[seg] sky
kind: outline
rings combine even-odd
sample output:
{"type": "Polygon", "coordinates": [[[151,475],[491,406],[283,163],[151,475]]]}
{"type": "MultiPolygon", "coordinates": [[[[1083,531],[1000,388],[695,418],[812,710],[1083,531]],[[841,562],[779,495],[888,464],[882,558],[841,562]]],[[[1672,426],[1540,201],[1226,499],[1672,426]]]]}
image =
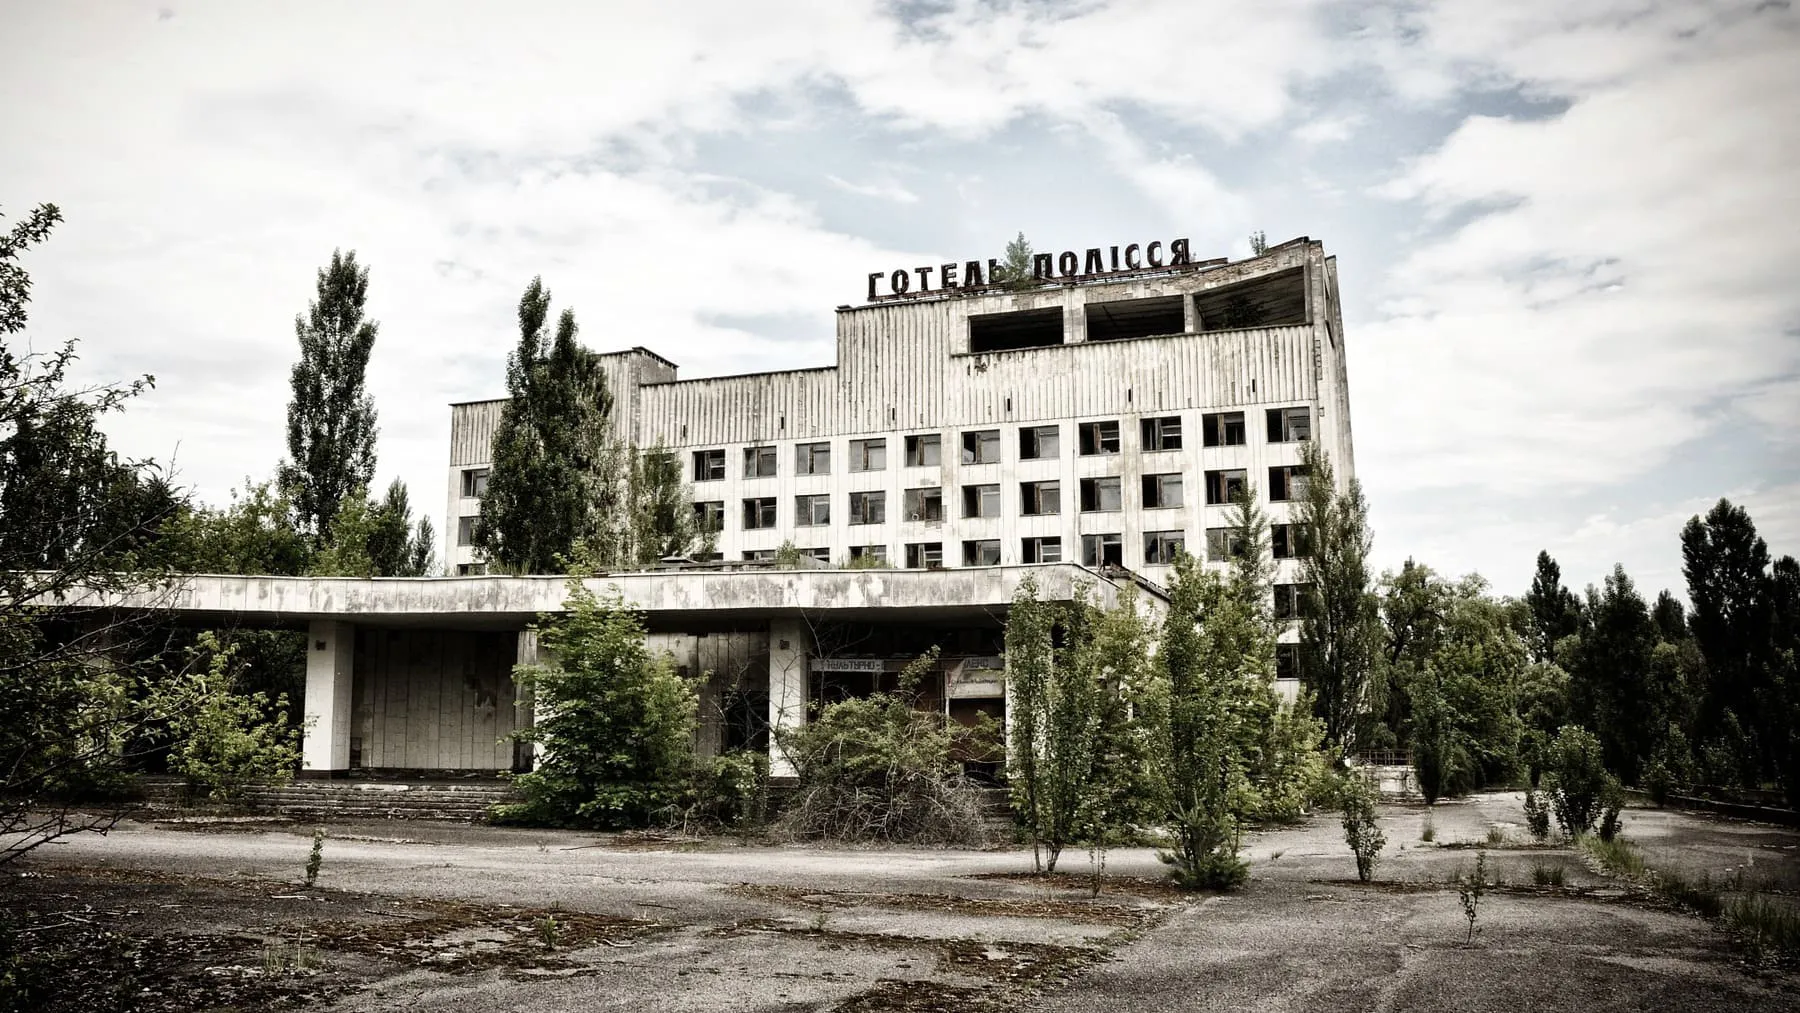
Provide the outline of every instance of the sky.
{"type": "Polygon", "coordinates": [[[1644,591],[1682,590],[1679,528],[1723,496],[1747,507],[1775,554],[1800,552],[1800,16],[1788,2],[1581,0],[1478,2],[817,0],[770,3],[162,2],[0,0],[0,228],[42,201],[58,204],[67,221],[22,261],[34,279],[30,343],[41,351],[74,337],[91,382],[154,374],[157,385],[108,427],[121,453],[162,461],[203,501],[222,505],[244,481],[270,478],[283,453],[295,326],[333,249],[353,250],[371,270],[368,312],[381,325],[367,379],[380,421],[378,486],[398,475],[442,527],[450,402],[501,396],[520,292],[538,274],[598,351],[644,345],[680,364],[683,378],[831,364],[835,306],[862,300],[870,270],[998,256],[1017,231],[1047,251],[1189,236],[1197,258],[1247,255],[1249,233],[1320,239],[1340,263],[1357,474],[1368,495],[1378,568],[1413,558],[1447,574],[1483,573],[1500,593],[1522,594],[1543,548],[1578,589],[1623,564],[1644,591]]]}

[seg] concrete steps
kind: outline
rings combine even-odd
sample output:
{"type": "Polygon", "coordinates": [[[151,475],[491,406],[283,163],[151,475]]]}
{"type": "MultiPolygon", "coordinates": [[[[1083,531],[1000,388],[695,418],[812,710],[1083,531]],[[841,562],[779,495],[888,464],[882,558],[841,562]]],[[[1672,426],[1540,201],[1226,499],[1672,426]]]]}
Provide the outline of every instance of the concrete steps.
{"type": "Polygon", "coordinates": [[[299,780],[289,785],[253,789],[246,793],[246,803],[255,810],[298,818],[433,820],[468,822],[486,822],[491,806],[520,800],[510,784],[495,782],[402,782],[343,780],[299,780]]]}

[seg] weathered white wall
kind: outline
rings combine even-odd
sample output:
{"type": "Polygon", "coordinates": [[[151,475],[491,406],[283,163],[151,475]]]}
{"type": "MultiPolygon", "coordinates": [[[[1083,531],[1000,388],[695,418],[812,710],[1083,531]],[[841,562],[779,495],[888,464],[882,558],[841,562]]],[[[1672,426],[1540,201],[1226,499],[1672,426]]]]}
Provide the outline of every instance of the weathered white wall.
{"type": "Polygon", "coordinates": [[[518,652],[516,635],[509,632],[475,632],[433,629],[388,629],[364,627],[356,635],[353,737],[359,741],[361,766],[383,768],[506,770],[512,768],[513,746],[504,737],[515,729],[515,688],[510,674],[518,652]]]}

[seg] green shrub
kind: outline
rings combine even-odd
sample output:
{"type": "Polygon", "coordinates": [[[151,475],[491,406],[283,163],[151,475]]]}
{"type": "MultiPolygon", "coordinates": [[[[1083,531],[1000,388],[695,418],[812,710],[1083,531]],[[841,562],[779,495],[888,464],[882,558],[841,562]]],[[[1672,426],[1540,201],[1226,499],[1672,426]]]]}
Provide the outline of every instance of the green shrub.
{"type": "Polygon", "coordinates": [[[1428,808],[1422,821],[1420,841],[1429,843],[1435,841],[1435,828],[1431,812],[1428,808]]]}
{"type": "Polygon", "coordinates": [[[1565,725],[1558,733],[1549,750],[1545,782],[1552,810],[1560,827],[1571,837],[1591,832],[1600,817],[1610,791],[1618,785],[1604,767],[1601,744],[1595,735],[1577,726],[1565,725]]]}
{"type": "Polygon", "coordinates": [[[767,818],[769,767],[767,755],[756,751],[741,750],[695,761],[688,800],[683,812],[683,822],[690,827],[740,829],[760,826],[767,818]]]}
{"type": "Polygon", "coordinates": [[[1593,856],[1603,870],[1630,880],[1640,880],[1645,874],[1645,865],[1641,854],[1628,842],[1622,839],[1596,839],[1589,837],[1583,843],[1588,853],[1593,856]]]}
{"type": "Polygon", "coordinates": [[[1800,956],[1800,909],[1789,899],[1753,893],[1732,899],[1723,904],[1723,920],[1755,956],[1767,956],[1790,961],[1800,956]]]}
{"type": "Polygon", "coordinates": [[[1364,882],[1370,881],[1381,849],[1385,843],[1385,838],[1378,826],[1375,794],[1366,781],[1359,777],[1352,777],[1344,783],[1341,794],[1343,810],[1342,822],[1346,842],[1354,853],[1359,879],[1364,882]]]}
{"type": "Polygon", "coordinates": [[[201,635],[197,651],[209,655],[206,672],[193,677],[196,703],[190,708],[177,714],[171,726],[178,740],[168,756],[171,771],[187,779],[190,786],[213,800],[236,801],[252,784],[284,784],[291,781],[299,761],[300,728],[289,728],[284,695],[272,702],[261,692],[246,695],[233,692],[235,648],[222,646],[210,631],[201,635]]]}
{"type": "Polygon", "coordinates": [[[1601,796],[1602,814],[1599,821],[1597,832],[1603,841],[1611,841],[1616,837],[1621,827],[1620,814],[1625,801],[1622,787],[1616,778],[1609,776],[1605,779],[1601,796]]]}
{"type": "Polygon", "coordinates": [[[1565,870],[1560,864],[1554,865],[1547,865],[1539,863],[1534,865],[1533,872],[1534,885],[1562,887],[1565,883],[1565,870]]]}
{"type": "Polygon", "coordinates": [[[1550,807],[1536,791],[1527,790],[1524,802],[1524,812],[1527,829],[1534,839],[1540,843],[1547,840],[1550,830],[1550,807]]]}
{"type": "Polygon", "coordinates": [[[1475,868],[1472,874],[1458,877],[1459,901],[1468,923],[1468,932],[1464,946],[1471,944],[1475,933],[1479,905],[1487,889],[1485,861],[1485,851],[1478,851],[1475,868]]]}
{"type": "Polygon", "coordinates": [[[316,827],[312,839],[312,845],[304,871],[306,887],[310,889],[315,886],[317,879],[322,867],[323,849],[326,833],[323,827],[316,827]]]}

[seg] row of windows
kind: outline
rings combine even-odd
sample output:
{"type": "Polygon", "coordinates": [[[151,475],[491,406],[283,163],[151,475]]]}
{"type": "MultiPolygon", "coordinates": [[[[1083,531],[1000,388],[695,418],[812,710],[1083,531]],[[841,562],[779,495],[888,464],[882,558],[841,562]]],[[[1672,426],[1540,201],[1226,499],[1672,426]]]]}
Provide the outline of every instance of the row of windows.
{"type": "MultiPolygon", "coordinates": [[[[1084,513],[1121,511],[1123,507],[1123,481],[1116,476],[1081,479],[1079,483],[1079,511],[1084,513]]],[[[1144,475],[1140,483],[1141,506],[1145,509],[1179,508],[1185,505],[1184,476],[1180,473],[1144,475]]],[[[1062,511],[1061,481],[1051,480],[1019,484],[1019,513],[1023,516],[1058,516],[1062,511]]],[[[903,490],[902,520],[933,522],[945,519],[944,494],[941,487],[922,487],[903,490]]],[[[961,518],[993,518],[1001,516],[1001,485],[975,484],[961,486],[961,518]]],[[[1209,505],[1228,505],[1246,490],[1247,473],[1243,468],[1204,472],[1205,502],[1209,505]]],[[[848,493],[849,525],[886,523],[886,491],[863,491],[848,493]]],[[[1303,498],[1306,490],[1305,469],[1299,465],[1269,468],[1270,501],[1282,502],[1303,498]]],[[[794,497],[795,527],[828,525],[832,522],[830,494],[805,494],[794,497]]],[[[749,531],[778,527],[777,497],[755,497],[742,500],[743,527],[749,531]]],[[[703,530],[721,531],[725,524],[725,501],[703,501],[694,503],[696,520],[703,530]]]]}
{"type": "MultiPolygon", "coordinates": [[[[1311,437],[1311,417],[1309,407],[1267,409],[1265,413],[1269,443],[1303,442],[1311,437]]],[[[1245,412],[1222,412],[1202,415],[1203,445],[1208,447],[1244,445],[1246,441],[1245,412]]],[[[1120,423],[1115,420],[1079,423],[1076,428],[1081,456],[1111,455],[1121,452],[1120,423]]],[[[1180,450],[1183,445],[1182,420],[1178,415],[1140,420],[1140,448],[1147,452],[1180,450]]],[[[1017,431],[1020,460],[1054,459],[1060,456],[1061,428],[1059,424],[1022,427],[1017,431]]],[[[998,463],[1002,458],[1001,429],[986,429],[961,432],[960,463],[967,465],[998,463]]],[[[887,438],[881,437],[848,441],[848,471],[855,473],[887,469],[887,438]]],[[[942,434],[932,433],[902,437],[905,466],[930,467],[942,464],[942,434]]],[[[827,441],[797,444],[794,448],[794,470],[799,476],[831,474],[832,444],[827,441]]],[[[775,477],[778,473],[778,449],[772,445],[743,449],[743,474],[745,478],[775,477]]],[[[724,480],[726,476],[726,449],[719,448],[693,451],[693,482],[724,480]]]]}
{"type": "MultiPolygon", "coordinates": [[[[1124,539],[1121,533],[1080,535],[1080,563],[1091,567],[1124,566],[1124,539]]],[[[1145,532],[1142,536],[1142,562],[1146,565],[1169,565],[1186,547],[1185,531],[1179,530],[1145,532]]],[[[1055,563],[1065,561],[1063,538],[1057,536],[1022,538],[1019,559],[1021,563],[1055,563]]],[[[964,566],[999,565],[1002,561],[1002,541],[996,538],[961,541],[961,561],[964,566]]],[[[937,568],[945,565],[944,542],[923,542],[904,545],[904,565],[909,568],[937,568]]],[[[1303,542],[1297,525],[1273,525],[1271,534],[1276,559],[1294,558],[1299,554],[1294,551],[1303,542]]],[[[1208,559],[1222,560],[1238,551],[1230,528],[1211,528],[1206,531],[1208,559]]],[[[1275,610],[1278,618],[1293,618],[1299,615],[1302,585],[1277,584],[1275,610]]],[[[884,561],[888,560],[887,546],[878,545],[851,546],[851,557],[868,557],[884,561]]],[[[742,558],[747,561],[774,559],[777,549],[746,550],[742,558]]],[[[828,548],[800,548],[801,554],[829,562],[828,548]]]]}

